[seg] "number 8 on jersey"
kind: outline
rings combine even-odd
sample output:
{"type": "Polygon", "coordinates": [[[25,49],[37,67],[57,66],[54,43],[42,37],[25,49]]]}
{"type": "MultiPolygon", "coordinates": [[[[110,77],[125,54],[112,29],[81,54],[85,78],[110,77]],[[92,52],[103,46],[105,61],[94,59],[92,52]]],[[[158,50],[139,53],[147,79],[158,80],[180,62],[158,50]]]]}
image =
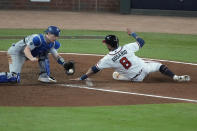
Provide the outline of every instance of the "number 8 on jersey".
{"type": "Polygon", "coordinates": [[[132,65],[130,61],[125,57],[121,58],[123,59],[120,59],[120,63],[122,64],[125,69],[129,69],[132,65]]]}

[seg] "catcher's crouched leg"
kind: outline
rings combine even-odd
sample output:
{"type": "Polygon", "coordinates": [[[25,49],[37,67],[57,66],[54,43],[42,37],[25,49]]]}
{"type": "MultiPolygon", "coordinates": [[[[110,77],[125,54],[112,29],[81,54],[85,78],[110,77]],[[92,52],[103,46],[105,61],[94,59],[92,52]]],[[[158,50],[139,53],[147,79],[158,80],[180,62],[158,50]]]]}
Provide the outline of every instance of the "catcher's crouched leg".
{"type": "Polygon", "coordinates": [[[48,57],[47,59],[44,59],[40,58],[39,60],[40,74],[38,80],[45,83],[56,83],[57,81],[55,78],[51,77],[50,72],[50,65],[48,57]]]}

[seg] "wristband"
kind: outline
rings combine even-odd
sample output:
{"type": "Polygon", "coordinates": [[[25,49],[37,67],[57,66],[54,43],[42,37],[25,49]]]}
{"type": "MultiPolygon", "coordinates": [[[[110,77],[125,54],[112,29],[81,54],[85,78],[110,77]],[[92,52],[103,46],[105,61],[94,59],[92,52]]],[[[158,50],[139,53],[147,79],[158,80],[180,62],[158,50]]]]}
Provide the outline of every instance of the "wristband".
{"type": "Polygon", "coordinates": [[[57,60],[58,63],[62,65],[65,63],[64,59],[61,57],[60,56],[57,60]]]}
{"type": "Polygon", "coordinates": [[[84,80],[88,78],[89,77],[85,74],[81,76],[80,80],[84,80]]]}
{"type": "Polygon", "coordinates": [[[96,66],[93,66],[92,69],[93,72],[96,73],[100,71],[96,66]]]}
{"type": "Polygon", "coordinates": [[[135,38],[136,40],[138,35],[135,33],[135,32],[133,32],[129,35],[135,38]]]}

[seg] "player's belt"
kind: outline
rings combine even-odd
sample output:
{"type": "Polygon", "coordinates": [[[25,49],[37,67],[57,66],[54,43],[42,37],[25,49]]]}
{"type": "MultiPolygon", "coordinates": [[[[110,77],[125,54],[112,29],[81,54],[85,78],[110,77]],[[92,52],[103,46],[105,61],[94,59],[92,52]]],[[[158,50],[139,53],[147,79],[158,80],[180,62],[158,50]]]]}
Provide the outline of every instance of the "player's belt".
{"type": "Polygon", "coordinates": [[[136,74],[132,79],[131,77],[131,81],[132,81],[136,78],[142,73],[142,69],[141,69],[138,74],[136,74]]]}

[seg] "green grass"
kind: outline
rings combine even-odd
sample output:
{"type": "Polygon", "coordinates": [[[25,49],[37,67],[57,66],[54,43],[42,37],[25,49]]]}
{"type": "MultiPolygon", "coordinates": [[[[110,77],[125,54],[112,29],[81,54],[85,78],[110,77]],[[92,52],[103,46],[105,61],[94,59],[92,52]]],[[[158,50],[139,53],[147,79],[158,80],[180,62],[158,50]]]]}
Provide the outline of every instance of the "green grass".
{"type": "MultiPolygon", "coordinates": [[[[138,33],[141,37],[145,39],[146,43],[144,47],[138,52],[136,54],[141,57],[151,58],[164,59],[180,61],[197,63],[197,60],[195,56],[197,56],[197,35],[190,35],[176,34],[154,33],[138,33]]],[[[61,39],[58,41],[60,41],[62,45],[60,50],[58,51],[62,52],[83,53],[102,54],[106,54],[108,51],[104,45],[102,44],[101,40],[65,40],[61,39]]],[[[118,31],[102,31],[80,30],[62,30],[61,36],[62,35],[100,35],[104,36],[108,34],[115,34],[119,37],[121,46],[128,43],[133,42],[135,41],[124,32],[118,31]]],[[[37,30],[30,29],[32,30],[26,29],[19,30],[7,29],[0,29],[0,36],[15,35],[20,35],[24,36],[29,35],[33,33],[41,33],[44,31],[42,30],[35,29],[37,30]]],[[[7,50],[11,44],[11,43],[19,41],[17,40],[1,40],[0,43],[0,50],[7,50]]]]}
{"type": "Polygon", "coordinates": [[[3,131],[66,131],[64,130],[73,131],[196,131],[197,127],[196,123],[197,121],[197,104],[157,104],[155,105],[140,105],[130,106],[92,107],[43,107],[6,107],[0,108],[0,130],[3,131]]]}

